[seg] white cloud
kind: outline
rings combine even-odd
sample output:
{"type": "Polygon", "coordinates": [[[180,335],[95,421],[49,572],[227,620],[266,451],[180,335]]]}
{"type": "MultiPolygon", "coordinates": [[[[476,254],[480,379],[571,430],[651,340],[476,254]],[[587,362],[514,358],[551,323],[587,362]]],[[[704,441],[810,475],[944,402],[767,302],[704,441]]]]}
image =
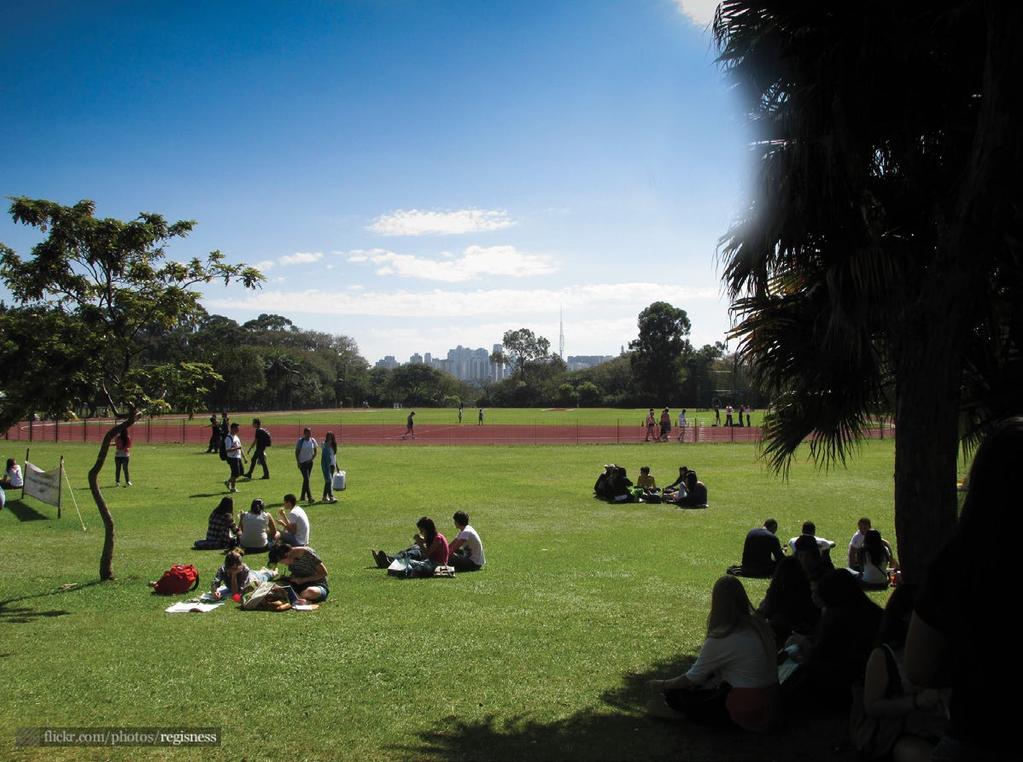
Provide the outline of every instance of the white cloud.
{"type": "Polygon", "coordinates": [[[504,210],[467,209],[451,211],[399,210],[377,217],[367,229],[380,235],[393,236],[456,235],[486,232],[508,228],[515,223],[504,210]]]}
{"type": "Polygon", "coordinates": [[[501,246],[483,247],[474,245],[466,248],[460,258],[446,252],[438,259],[405,255],[382,249],[351,251],[348,256],[348,261],[354,263],[369,263],[377,266],[376,273],[380,275],[394,275],[405,278],[414,278],[452,283],[466,282],[485,276],[496,276],[518,278],[551,274],[558,269],[548,256],[522,253],[513,246],[501,246]]]}
{"type": "Polygon", "coordinates": [[[324,255],[322,252],[297,252],[292,255],[281,256],[277,259],[278,263],[283,266],[287,266],[299,264],[307,264],[316,262],[322,259],[324,255]]]}
{"type": "Polygon", "coordinates": [[[252,265],[257,269],[264,273],[272,269],[275,265],[274,260],[263,260],[252,265]]]}
{"type": "Polygon", "coordinates": [[[707,26],[713,22],[716,9],[719,4],[720,0],[675,0],[675,3],[679,10],[692,21],[699,26],[707,26]]]}
{"type": "Polygon", "coordinates": [[[312,289],[301,291],[266,290],[241,298],[208,300],[210,308],[287,314],[308,313],[331,315],[412,318],[454,317],[463,319],[491,315],[501,316],[548,315],[558,304],[581,315],[583,310],[627,309],[634,316],[660,294],[670,293],[675,303],[697,300],[716,300],[720,296],[717,288],[696,289],[674,284],[633,282],[570,286],[559,289],[483,289],[472,291],[437,289],[423,292],[401,291],[367,291],[341,292],[312,289]]]}

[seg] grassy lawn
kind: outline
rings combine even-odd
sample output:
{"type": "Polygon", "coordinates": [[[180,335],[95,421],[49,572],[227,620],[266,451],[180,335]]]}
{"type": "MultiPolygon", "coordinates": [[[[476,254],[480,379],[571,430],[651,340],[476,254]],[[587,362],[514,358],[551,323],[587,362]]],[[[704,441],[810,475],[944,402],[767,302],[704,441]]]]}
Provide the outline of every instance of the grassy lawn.
{"type": "MultiPolygon", "coordinates": [[[[317,613],[243,613],[229,604],[207,615],[166,615],[162,609],[175,599],[151,596],[145,584],[175,562],[196,563],[206,585],[222,556],[189,550],[223,492],[224,465],[195,446],[135,446],[131,465],[134,487],[114,489],[112,458],[103,483],[117,523],[116,582],[95,584],[103,530],[84,483],[95,446],[32,444],[33,462],[48,468],[63,453],[89,531],[83,532],[69,500],[59,522],[54,509],[31,500],[0,512],[6,548],[0,559],[0,677],[6,693],[0,705],[0,758],[25,759],[486,759],[818,759],[830,756],[828,744],[794,726],[765,739],[650,721],[642,715],[639,687],[645,679],[681,672],[702,641],[711,584],[738,557],[744,533],[770,515],[779,520],[783,539],[796,534],[803,519],[814,518],[820,534],[839,542],[838,557],[863,514],[892,541],[892,443],[868,442],[849,468],[822,473],[800,462],[785,482],[764,471],[746,445],[529,447],[344,448],[340,458],[351,483],[338,504],[310,507],[311,541],[330,570],[331,598],[317,613]],[[451,538],[451,513],[465,509],[484,539],[488,568],[452,579],[396,581],[373,567],[369,548],[401,549],[425,513],[451,538]],[[24,725],[87,726],[222,726],[220,749],[14,749],[14,731],[24,725]],[[661,483],[670,482],[681,463],[697,469],[710,490],[710,510],[684,511],[660,505],[609,506],[591,498],[593,482],[604,462],[625,464],[633,476],[647,464],[661,483]],[[79,583],[80,589],[57,592],[64,583],[79,583]]],[[[299,492],[298,472],[283,452],[271,452],[272,480],[242,483],[235,507],[262,496],[276,509],[284,492],[299,492]]],[[[766,581],[745,582],[755,604],[761,599],[766,581]]]]}

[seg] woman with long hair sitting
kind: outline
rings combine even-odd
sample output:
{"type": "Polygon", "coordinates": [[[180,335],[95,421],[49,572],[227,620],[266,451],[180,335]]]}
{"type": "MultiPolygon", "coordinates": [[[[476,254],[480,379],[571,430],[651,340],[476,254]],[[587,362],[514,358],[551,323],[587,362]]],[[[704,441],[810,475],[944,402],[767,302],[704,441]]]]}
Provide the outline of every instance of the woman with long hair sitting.
{"type": "Polygon", "coordinates": [[[238,527],[233,523],[233,500],[229,497],[223,497],[218,505],[209,515],[207,531],[205,540],[196,540],[192,549],[203,550],[224,549],[234,547],[237,543],[234,533],[238,531],[238,527]]]}
{"type": "Polygon", "coordinates": [[[778,694],[775,640],[770,628],[754,611],[742,583],[734,576],[723,576],[714,584],[705,642],[696,661],[686,673],[671,679],[650,681],[649,686],[653,692],[648,709],[653,714],[664,717],[685,717],[700,724],[733,725],[752,731],[766,731],[775,723],[778,694]]]}
{"type": "Polygon", "coordinates": [[[397,559],[402,561],[403,569],[390,571],[394,576],[415,577],[431,577],[436,567],[447,564],[449,556],[449,545],[444,535],[437,531],[435,523],[431,518],[424,516],[415,523],[419,531],[412,539],[414,544],[407,549],[398,553],[393,557],[389,556],[381,550],[373,551],[374,560],[379,568],[388,568],[397,559]]]}
{"type": "Polygon", "coordinates": [[[859,550],[860,580],[863,585],[874,588],[887,588],[889,584],[888,570],[890,565],[894,565],[894,561],[879,531],[871,529],[865,533],[862,546],[859,550]]]}

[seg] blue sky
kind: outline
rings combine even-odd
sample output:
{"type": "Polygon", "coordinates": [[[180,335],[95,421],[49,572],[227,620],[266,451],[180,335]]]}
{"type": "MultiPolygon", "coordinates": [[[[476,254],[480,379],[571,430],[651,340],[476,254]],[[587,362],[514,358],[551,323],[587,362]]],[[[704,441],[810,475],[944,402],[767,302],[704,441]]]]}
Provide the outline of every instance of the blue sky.
{"type": "MultiPolygon", "coordinates": [[[[351,335],[371,362],[389,353],[404,361],[411,352],[442,354],[455,345],[491,347],[507,329],[527,327],[557,342],[559,307],[565,311],[566,354],[613,354],[636,335],[636,315],[652,301],[664,299],[688,311],[697,345],[722,339],[729,324],[715,257],[716,243],[743,204],[747,149],[739,106],[717,65],[707,23],[714,4],[673,0],[478,1],[378,0],[319,2],[8,2],[0,32],[0,196],[23,195],[71,203],[91,197],[100,215],[129,218],[143,210],[200,222],[190,238],[171,245],[170,256],[183,259],[219,248],[233,261],[260,265],[268,280],[258,292],[215,286],[204,292],[207,309],[243,321],[263,312],[282,313],[302,327],[351,335]]],[[[2,218],[0,240],[26,255],[39,236],[2,218]]]]}

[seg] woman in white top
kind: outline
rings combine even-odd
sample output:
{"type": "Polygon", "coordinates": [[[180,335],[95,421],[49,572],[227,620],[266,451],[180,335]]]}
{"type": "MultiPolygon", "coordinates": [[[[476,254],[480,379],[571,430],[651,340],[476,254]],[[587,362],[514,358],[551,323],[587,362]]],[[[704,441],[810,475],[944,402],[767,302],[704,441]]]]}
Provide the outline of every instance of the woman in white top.
{"type": "Polygon", "coordinates": [[[18,489],[22,488],[24,483],[22,473],[20,467],[12,457],[6,461],[6,469],[4,477],[0,481],[0,486],[6,489],[18,489]]]}
{"type": "Polygon", "coordinates": [[[865,533],[862,546],[859,551],[859,560],[861,571],[860,580],[863,585],[874,587],[887,587],[889,583],[888,566],[893,563],[890,553],[884,542],[880,533],[876,530],[870,529],[865,533]]]}
{"type": "Polygon", "coordinates": [[[684,716],[691,721],[703,724],[734,725],[750,731],[766,731],[774,724],[779,703],[775,642],[770,627],[756,614],[740,581],[735,577],[726,575],[718,579],[713,588],[706,638],[696,661],[686,673],[672,679],[650,681],[649,686],[654,691],[649,708],[653,715],[672,717],[684,716]]]}
{"type": "Polygon", "coordinates": [[[257,499],[252,501],[249,512],[240,513],[238,524],[240,531],[239,543],[246,553],[259,553],[268,551],[269,543],[277,534],[276,524],[271,516],[266,512],[263,500],[257,499]]]}

